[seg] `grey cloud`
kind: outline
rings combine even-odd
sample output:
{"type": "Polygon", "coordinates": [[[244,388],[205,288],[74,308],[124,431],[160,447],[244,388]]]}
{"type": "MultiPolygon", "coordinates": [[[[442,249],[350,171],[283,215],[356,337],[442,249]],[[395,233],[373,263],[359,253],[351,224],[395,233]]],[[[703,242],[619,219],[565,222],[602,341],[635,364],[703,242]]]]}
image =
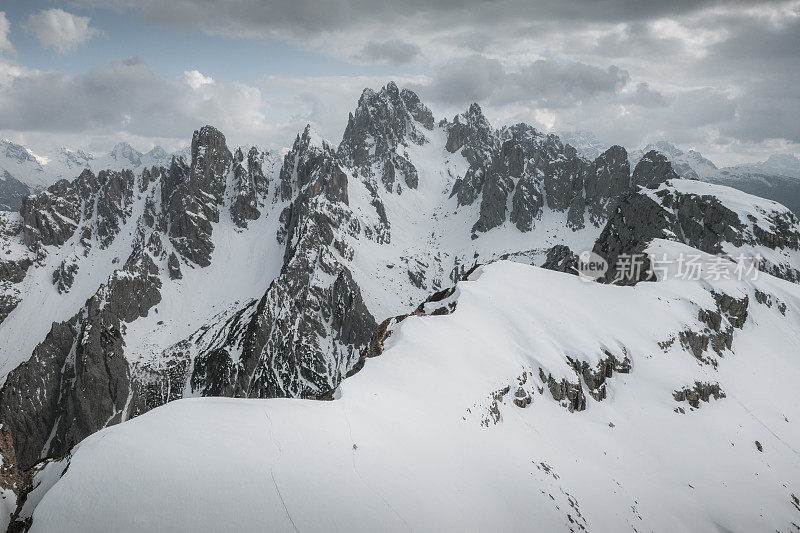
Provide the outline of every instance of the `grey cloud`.
{"type": "Polygon", "coordinates": [[[663,95],[665,94],[651,88],[648,82],[639,82],[636,86],[635,92],[627,97],[626,101],[632,104],[650,108],[661,107],[668,105],[668,98],[663,95]]]}
{"type": "Polygon", "coordinates": [[[472,56],[463,61],[451,63],[440,68],[429,85],[417,88],[424,97],[436,102],[458,105],[467,104],[478,101],[483,101],[491,96],[504,82],[506,74],[502,65],[498,60],[486,58],[482,56],[472,56]]]}
{"type": "Polygon", "coordinates": [[[15,53],[15,49],[8,37],[10,30],[10,22],[6,16],[5,12],[0,11],[0,57],[4,53],[15,53]]]}
{"type": "Polygon", "coordinates": [[[628,83],[630,77],[628,72],[613,65],[604,69],[579,62],[560,63],[552,60],[538,60],[508,75],[510,82],[494,96],[499,103],[521,101],[528,99],[535,101],[542,107],[555,108],[570,106],[587,99],[606,94],[614,94],[628,83]]]}
{"type": "Polygon", "coordinates": [[[260,91],[237,82],[223,84],[211,83],[195,88],[179,80],[173,82],[157,77],[140,58],[131,58],[92,69],[86,74],[71,76],[56,72],[27,71],[13,76],[8,83],[0,84],[0,115],[2,119],[1,129],[24,132],[107,133],[125,132],[135,135],[157,137],[184,137],[199,125],[209,122],[256,136],[266,121],[261,108],[260,91]]]}
{"type": "Polygon", "coordinates": [[[748,86],[748,91],[736,98],[737,110],[736,118],[723,126],[721,132],[742,141],[751,142],[759,142],[769,139],[785,139],[795,143],[800,143],[800,97],[794,92],[785,87],[776,87],[768,83],[761,83],[748,86]]]}
{"type": "MultiPolygon", "coordinates": [[[[676,36],[656,31],[644,22],[635,22],[609,31],[591,43],[589,47],[577,48],[576,53],[585,52],[608,58],[619,58],[648,56],[655,57],[672,55],[677,56],[686,53],[687,43],[676,36]]],[[[568,47],[572,46],[568,42],[568,47]]]]}
{"type": "Polygon", "coordinates": [[[388,20],[399,23],[412,18],[431,19],[440,24],[470,22],[479,25],[534,19],[551,21],[612,22],[644,20],[693,12],[707,5],[720,5],[719,1],[684,0],[669,2],[643,2],[635,0],[614,0],[565,2],[561,0],[502,0],[497,2],[445,0],[434,2],[426,0],[332,0],[322,9],[318,3],[309,1],[285,2],[278,0],[229,0],[223,4],[212,0],[141,0],[139,4],[149,20],[155,23],[184,26],[191,25],[213,33],[273,36],[286,31],[302,34],[346,28],[369,23],[381,23],[388,20]]]}
{"type": "Polygon", "coordinates": [[[725,92],[710,88],[691,90],[677,94],[672,105],[672,111],[675,117],[669,122],[687,128],[697,128],[712,125],[716,125],[734,119],[736,115],[736,102],[728,96],[725,92]]]}
{"type": "Polygon", "coordinates": [[[520,102],[529,102],[545,108],[564,108],[604,94],[614,94],[628,83],[629,73],[613,65],[605,69],[578,62],[561,63],[553,60],[538,60],[523,66],[515,71],[507,72],[498,60],[477,56],[473,56],[465,60],[446,65],[439,70],[428,87],[421,89],[433,100],[449,104],[467,104],[477,100],[500,106],[520,102]]]}
{"type": "Polygon", "coordinates": [[[411,62],[420,55],[421,50],[418,45],[397,39],[380,42],[374,41],[369,41],[355,57],[356,60],[368,63],[385,63],[393,65],[404,65],[411,62]]]}

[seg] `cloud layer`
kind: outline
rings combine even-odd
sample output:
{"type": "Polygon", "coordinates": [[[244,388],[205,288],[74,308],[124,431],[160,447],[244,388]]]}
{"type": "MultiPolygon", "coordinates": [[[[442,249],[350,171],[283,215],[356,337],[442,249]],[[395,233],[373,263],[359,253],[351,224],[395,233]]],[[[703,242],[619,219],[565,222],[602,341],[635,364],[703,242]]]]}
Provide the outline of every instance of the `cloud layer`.
{"type": "MultiPolygon", "coordinates": [[[[176,79],[159,79],[141,60],[126,60],[98,67],[78,76],[28,71],[17,65],[14,84],[0,82],[0,111],[11,131],[119,131],[138,135],[183,136],[203,120],[261,139],[285,144],[304,120],[314,122],[335,142],[362,88],[385,83],[397,71],[442,116],[451,116],[473,101],[479,101],[495,124],[524,120],[554,130],[593,129],[604,142],[636,146],[663,138],[697,148],[725,162],[763,157],[769,149],[798,149],[800,137],[800,0],[643,2],[632,0],[532,0],[465,1],[331,0],[323,10],[313,2],[281,2],[277,0],[230,0],[222,4],[211,0],[117,0],[115,7],[163,28],[187,30],[228,37],[280,40],[302,49],[360,65],[376,65],[385,75],[362,77],[347,75],[308,78],[266,77],[261,81],[244,83],[219,79],[185,64],[176,79]],[[95,103],[89,109],[80,104],[57,114],[54,101],[65,105],[79,96],[95,103]],[[100,77],[109,89],[96,95],[100,77]]],[[[64,52],[91,38],[93,29],[88,18],[65,14],[84,31],[44,45],[64,52]]],[[[12,51],[8,37],[0,18],[0,50],[12,51]]],[[[96,0],[73,0],[85,9],[107,4],[96,0]]]]}
{"type": "Polygon", "coordinates": [[[10,28],[10,23],[4,11],[0,11],[0,55],[7,53],[14,53],[15,50],[9,38],[10,28]]]}
{"type": "Polygon", "coordinates": [[[59,8],[53,8],[32,13],[23,25],[23,29],[28,33],[34,35],[44,48],[49,48],[61,54],[72,52],[80,45],[88,41],[94,37],[102,34],[101,30],[90,26],[90,18],[74,15],[59,8]]]}

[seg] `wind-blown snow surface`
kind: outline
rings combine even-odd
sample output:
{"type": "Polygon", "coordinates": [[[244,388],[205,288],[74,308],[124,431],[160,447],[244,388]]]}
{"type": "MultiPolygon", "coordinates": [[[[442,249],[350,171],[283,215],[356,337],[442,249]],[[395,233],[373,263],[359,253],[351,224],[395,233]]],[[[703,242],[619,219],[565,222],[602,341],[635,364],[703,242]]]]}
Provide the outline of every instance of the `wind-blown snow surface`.
{"type": "MultiPolygon", "coordinates": [[[[364,370],[340,384],[335,401],[195,399],[177,401],[88,437],[73,450],[66,472],[44,496],[33,515],[33,531],[406,531],[505,530],[576,531],[794,531],[800,515],[791,497],[800,493],[800,409],[794,396],[800,375],[800,287],[764,274],[754,281],[689,282],[674,279],[625,287],[582,282],[578,277],[502,260],[481,268],[457,286],[455,312],[442,316],[410,316],[395,327],[380,356],[367,361],[364,370]],[[711,291],[749,300],[747,320],[716,367],[700,362],[677,343],[663,344],[681,331],[698,325],[698,308],[714,306],[711,291]],[[570,412],[552,398],[538,371],[575,379],[566,357],[597,364],[606,351],[630,357],[631,371],[608,378],[608,397],[601,402],[589,398],[586,411],[570,412]],[[692,408],[675,400],[672,392],[697,381],[718,382],[727,396],[692,408]],[[533,403],[522,409],[511,402],[518,387],[532,393],[533,403]],[[787,307],[756,303],[756,289],[787,307]],[[492,394],[510,385],[510,392],[495,403],[492,394]]],[[[65,470],[62,461],[46,467],[42,479],[65,470]]],[[[654,246],[677,252],[682,245],[658,240],[654,246]]]]}

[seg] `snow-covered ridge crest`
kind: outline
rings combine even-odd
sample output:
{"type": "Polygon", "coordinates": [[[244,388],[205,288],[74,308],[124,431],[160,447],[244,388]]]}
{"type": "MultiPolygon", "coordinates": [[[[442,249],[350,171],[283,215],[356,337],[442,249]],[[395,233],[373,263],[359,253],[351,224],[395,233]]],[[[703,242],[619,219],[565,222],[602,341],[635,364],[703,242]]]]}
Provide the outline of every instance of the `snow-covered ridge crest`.
{"type": "Polygon", "coordinates": [[[164,527],[178,532],[208,527],[258,531],[267,520],[275,527],[301,530],[424,529],[432,522],[445,529],[527,529],[532,522],[549,531],[649,529],[654,531],[771,530],[790,530],[797,517],[798,439],[796,403],[790,397],[800,369],[791,354],[800,347],[800,289],[768,276],[752,283],[657,282],[630,288],[581,282],[577,277],[510,262],[498,262],[481,268],[460,285],[452,312],[412,315],[393,327],[380,356],[367,361],[363,370],[342,383],[333,402],[195,399],[172,402],[133,421],[106,429],[80,443],[65,461],[48,464],[38,475],[48,489],[32,514],[33,530],[95,531],[100,523],[121,532],[164,527]],[[706,328],[697,318],[698,308],[717,312],[716,294],[747,302],[744,314],[722,316],[722,324],[737,323],[736,338],[717,368],[704,364],[672,338],[686,327],[706,328]],[[604,364],[608,353],[624,354],[629,363],[615,369],[604,364]],[[580,412],[568,413],[580,390],[584,397],[580,412]],[[226,516],[202,511],[220,504],[231,512],[226,516]],[[225,489],[217,493],[200,488],[214,484],[225,489]],[[605,312],[597,303],[611,304],[615,312],[605,312]]]}

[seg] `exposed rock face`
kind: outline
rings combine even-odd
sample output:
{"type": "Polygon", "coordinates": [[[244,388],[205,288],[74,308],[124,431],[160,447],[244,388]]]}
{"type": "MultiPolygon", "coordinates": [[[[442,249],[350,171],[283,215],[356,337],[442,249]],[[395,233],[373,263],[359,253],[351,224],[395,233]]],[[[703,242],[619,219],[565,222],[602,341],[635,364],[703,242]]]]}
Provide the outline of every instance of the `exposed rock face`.
{"type": "Polygon", "coordinates": [[[18,211],[22,204],[22,199],[30,194],[31,192],[28,186],[12,176],[6,171],[4,171],[4,176],[0,177],[0,211],[18,211]]]}
{"type": "Polygon", "coordinates": [[[131,215],[134,177],[131,171],[102,171],[96,176],[86,169],[79,177],[71,182],[61,180],[43,192],[23,199],[21,211],[23,219],[23,241],[31,250],[37,250],[42,246],[61,246],[77,233],[84,247],[88,248],[94,236],[102,249],[108,247],[117,235],[121,226],[131,215]]]}
{"type": "Polygon", "coordinates": [[[285,243],[284,264],[280,274],[257,303],[249,303],[224,324],[222,331],[209,342],[205,332],[173,347],[168,357],[174,361],[182,361],[190,350],[198,350],[188,378],[191,389],[202,394],[247,397],[322,397],[331,392],[358,360],[377,326],[363,302],[360,290],[347,267],[338,257],[338,253],[349,254],[347,247],[337,236],[359,229],[348,207],[347,177],[336,154],[307,128],[303,135],[298,137],[292,150],[286,155],[281,173],[281,194],[294,195],[294,199],[282,214],[279,240],[285,243]]]}
{"type": "Polygon", "coordinates": [[[46,339],[35,349],[32,359],[10,373],[0,393],[0,423],[11,431],[20,468],[27,469],[42,456],[63,454],[85,437],[110,423],[115,423],[127,417],[133,393],[130,387],[128,363],[124,356],[122,333],[123,324],[145,315],[151,307],[160,301],[158,270],[148,253],[140,251],[131,256],[123,269],[113,276],[86,304],[82,310],[67,322],[54,324],[46,339]]]}
{"type": "Polygon", "coordinates": [[[745,295],[739,299],[727,294],[711,291],[716,307],[711,309],[699,308],[697,320],[703,325],[700,330],[690,329],[680,332],[678,338],[685,349],[691,353],[701,362],[716,367],[718,363],[717,358],[722,357],[725,351],[731,349],[734,337],[734,330],[743,328],[748,315],[749,296],[745,295]]]}
{"type": "MultiPolygon", "coordinates": [[[[485,232],[502,224],[506,220],[507,214],[506,215],[508,199],[514,187],[514,182],[509,178],[498,173],[492,173],[484,186],[480,208],[480,215],[478,220],[472,228],[472,232],[485,232]]],[[[524,208],[527,210],[533,209],[533,206],[524,208]]]]}
{"type": "Polygon", "coordinates": [[[453,153],[460,151],[461,155],[467,159],[469,167],[464,177],[456,180],[451,195],[456,195],[460,206],[472,204],[478,197],[486,180],[486,174],[492,170],[494,153],[499,149],[499,140],[478,104],[472,104],[467,112],[454,117],[453,122],[446,125],[448,136],[446,150],[453,153]]]}
{"type": "Polygon", "coordinates": [[[280,188],[281,200],[290,200],[299,195],[310,197],[322,195],[334,202],[348,203],[347,188],[347,178],[332,148],[326,143],[317,138],[315,134],[308,125],[302,135],[298,135],[292,149],[286,156],[280,172],[280,188]]]}
{"type": "Polygon", "coordinates": [[[467,112],[456,116],[451,124],[448,125],[448,136],[446,147],[449,152],[454,153],[465,147],[474,150],[486,147],[491,147],[495,144],[494,133],[493,129],[483,114],[481,108],[477,103],[473,103],[470,107],[467,112]]]}
{"type": "MultiPolygon", "coordinates": [[[[722,243],[728,243],[736,247],[747,245],[784,248],[792,250],[798,249],[798,233],[792,221],[796,219],[790,211],[772,212],[770,219],[772,223],[769,228],[763,228],[751,220],[742,220],[738,214],[723,204],[715,196],[686,193],[668,184],[662,184],[656,191],[641,190],[624,197],[595,244],[594,251],[606,259],[611,267],[606,277],[611,280],[616,274],[614,267],[621,254],[640,254],[653,238],[664,238],[678,241],[709,254],[722,254],[722,243]]],[[[769,263],[765,261],[760,268],[785,279],[793,280],[800,279],[800,274],[787,265],[769,263]]],[[[644,270],[650,269],[648,261],[644,270]]]]}
{"type": "Polygon", "coordinates": [[[451,196],[456,196],[459,206],[468,206],[480,199],[479,217],[472,229],[474,234],[488,231],[510,220],[521,232],[531,231],[545,207],[553,211],[566,213],[568,226],[575,230],[584,228],[587,220],[596,227],[602,227],[624,197],[632,192],[637,185],[655,186],[674,176],[667,160],[655,150],[644,157],[632,179],[628,154],[622,146],[613,146],[599,156],[591,163],[582,158],[572,146],[562,144],[556,135],[542,135],[529,125],[519,124],[496,131],[492,129],[477,104],[473,104],[466,113],[456,116],[451,123],[442,123],[448,132],[447,150],[460,153],[468,160],[469,168],[453,185],[451,196]],[[511,208],[510,217],[507,208],[509,197],[511,208]]]}
{"type": "MultiPolygon", "coordinates": [[[[14,310],[21,300],[20,290],[18,286],[24,279],[29,268],[33,265],[35,256],[34,255],[10,258],[0,258],[0,324],[14,310]]],[[[22,225],[20,221],[10,222],[4,219],[5,225],[0,225],[0,238],[7,239],[21,239],[22,225]]]]}
{"type": "Polygon", "coordinates": [[[428,142],[423,130],[433,130],[433,114],[420,101],[416,94],[407,90],[399,90],[394,82],[390,82],[377,93],[370,89],[364,89],[355,112],[351,114],[337,153],[345,165],[352,167],[362,179],[378,179],[389,192],[401,192],[403,185],[416,189],[419,180],[417,170],[404,153],[410,144],[422,145],[428,142]]]}
{"type": "Polygon", "coordinates": [[[645,154],[637,164],[632,175],[632,184],[652,188],[672,179],[678,179],[679,177],[665,155],[655,150],[652,150],[645,154]]]}
{"type": "Polygon", "coordinates": [[[512,200],[512,209],[509,219],[520,231],[525,232],[529,231],[533,228],[534,220],[540,218],[543,205],[543,198],[542,193],[536,181],[529,177],[523,177],[517,183],[512,200]]]}
{"type": "Polygon", "coordinates": [[[59,292],[63,294],[69,291],[73,284],[75,275],[77,272],[79,267],[77,262],[77,258],[64,259],[59,266],[53,273],[53,282],[59,292]]]}
{"type": "Polygon", "coordinates": [[[674,391],[673,396],[677,402],[687,402],[692,407],[696,409],[700,407],[700,401],[708,403],[712,397],[717,400],[727,397],[725,392],[721,390],[719,383],[707,383],[696,381],[692,387],[683,387],[682,389],[674,391]]]}
{"type": "Polygon", "coordinates": [[[604,400],[607,394],[606,387],[606,379],[613,377],[614,373],[621,373],[626,374],[630,372],[631,368],[631,363],[626,353],[620,359],[606,350],[605,355],[594,368],[584,360],[580,360],[568,358],[570,364],[578,375],[582,377],[585,384],[590,394],[595,400],[600,401],[604,400]]]}
{"type": "Polygon", "coordinates": [[[626,150],[622,147],[615,145],[604,152],[593,161],[586,172],[585,185],[586,202],[590,218],[593,223],[598,224],[606,218],[616,207],[620,197],[631,190],[630,167],[626,150]]]}
{"type": "Polygon", "coordinates": [[[578,379],[574,382],[570,381],[565,378],[559,381],[554,378],[551,374],[547,374],[540,368],[540,379],[546,384],[552,396],[555,401],[564,403],[570,412],[577,411],[583,411],[586,407],[586,398],[584,394],[583,389],[578,379]]]}
{"type": "Polygon", "coordinates": [[[522,231],[530,231],[536,219],[540,218],[546,200],[547,206],[556,211],[569,211],[570,224],[577,229],[584,225],[583,182],[586,164],[572,147],[562,145],[555,135],[545,136],[525,124],[519,124],[496,131],[492,130],[477,104],[473,104],[467,112],[454,118],[453,122],[446,125],[448,132],[447,150],[460,150],[470,165],[464,176],[455,181],[451,195],[456,195],[459,206],[472,205],[480,196],[481,200],[479,217],[473,228],[473,232],[486,232],[502,224],[508,219],[522,231]],[[512,207],[510,217],[507,208],[509,196],[512,207]]]}
{"type": "Polygon", "coordinates": [[[180,261],[177,255],[173,251],[169,256],[167,265],[170,279],[182,279],[182,274],[180,266],[180,261]]]}
{"type": "MultiPolygon", "coordinates": [[[[123,339],[124,325],[146,315],[161,300],[162,268],[174,279],[180,276],[180,262],[175,253],[167,254],[161,235],[167,235],[181,255],[200,264],[209,259],[211,220],[218,220],[232,157],[221,134],[208,126],[195,133],[192,148],[193,159],[189,167],[181,160],[173,160],[171,169],[149,169],[136,178],[130,171],[93,173],[85,171],[71,183],[63,180],[44,192],[26,199],[21,209],[23,243],[42,254],[44,246],[60,246],[77,234],[76,245],[87,252],[95,241],[101,249],[110,245],[131,216],[134,197],[144,194],[145,210],[141,214],[132,251],[122,268],[114,273],[70,320],[53,324],[50,332],[34,351],[32,358],[9,374],[0,393],[0,422],[11,434],[19,470],[28,468],[41,457],[63,454],[83,438],[106,425],[119,422],[134,413],[143,412],[144,399],[132,382],[123,339]],[[160,209],[154,195],[161,194],[160,209]]],[[[69,292],[78,268],[80,256],[68,256],[53,273],[53,280],[60,292],[69,292]]],[[[2,283],[22,281],[31,260],[3,262],[2,283]]]]}
{"type": "MultiPolygon", "coordinates": [[[[76,189],[71,183],[65,180],[61,180],[42,193],[22,199],[21,213],[23,218],[23,238],[26,245],[33,248],[39,245],[62,245],[70,238],[77,228],[80,212],[76,189]]],[[[93,174],[87,170],[77,180],[94,180],[93,174]]]]}
{"type": "Polygon", "coordinates": [[[564,245],[556,245],[549,249],[547,253],[545,262],[540,266],[547,269],[570,274],[577,275],[578,257],[570,248],[564,245]]]}
{"type": "Polygon", "coordinates": [[[247,227],[247,221],[258,219],[261,215],[259,208],[259,198],[265,198],[268,190],[268,179],[265,175],[262,167],[261,156],[257,148],[253,147],[248,151],[246,162],[243,151],[240,147],[234,155],[234,171],[235,186],[234,197],[230,208],[233,221],[240,227],[247,227]]]}
{"type": "Polygon", "coordinates": [[[211,126],[205,126],[194,133],[191,148],[192,161],[188,168],[184,161],[174,159],[161,189],[161,204],[167,206],[166,212],[169,236],[172,244],[184,258],[201,266],[208,266],[213,248],[211,237],[212,227],[211,222],[219,222],[219,208],[223,201],[227,176],[232,167],[233,157],[226,144],[224,135],[211,126]]]}

